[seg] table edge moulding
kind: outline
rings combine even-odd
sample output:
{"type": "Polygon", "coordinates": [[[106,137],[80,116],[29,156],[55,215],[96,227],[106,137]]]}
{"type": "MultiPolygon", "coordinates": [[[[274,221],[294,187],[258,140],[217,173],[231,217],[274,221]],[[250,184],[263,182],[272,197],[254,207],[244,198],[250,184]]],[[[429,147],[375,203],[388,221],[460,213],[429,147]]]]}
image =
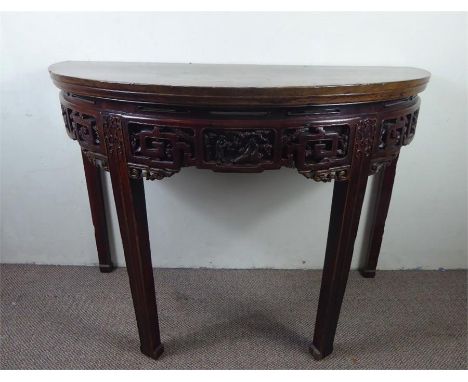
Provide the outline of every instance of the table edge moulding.
{"type": "Polygon", "coordinates": [[[110,173],[142,352],[156,360],[163,352],[157,312],[143,180],[165,179],[189,166],[216,171],[253,173],[285,167],[293,168],[308,179],[325,182],[334,181],[329,230],[314,335],[309,349],[316,360],[331,353],[348,276],[368,178],[373,173],[378,177],[372,189],[370,227],[365,263],[361,270],[363,277],[374,277],[383,236],[400,149],[411,142],[415,134],[420,104],[418,93],[424,90],[431,76],[428,72],[418,68],[189,64],[67,61],[51,65],[49,71],[54,83],[60,90],[60,104],[67,134],[80,145],[101,272],[110,272],[114,268],[110,251],[102,179],[102,169],[110,173]]]}

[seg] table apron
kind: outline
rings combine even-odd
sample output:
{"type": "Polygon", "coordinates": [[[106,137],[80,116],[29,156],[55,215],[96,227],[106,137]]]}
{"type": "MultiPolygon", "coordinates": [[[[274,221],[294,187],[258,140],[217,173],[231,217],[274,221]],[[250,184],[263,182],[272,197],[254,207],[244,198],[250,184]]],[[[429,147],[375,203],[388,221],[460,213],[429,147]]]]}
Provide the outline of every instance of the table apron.
{"type": "Polygon", "coordinates": [[[401,147],[410,143],[415,134],[420,101],[418,96],[395,101],[364,104],[312,106],[297,108],[260,108],[256,109],[184,108],[176,106],[126,102],[86,97],[61,92],[60,99],[66,130],[70,138],[78,141],[84,154],[95,164],[107,169],[109,150],[122,149],[122,159],[127,163],[129,178],[161,179],[170,176],[189,166],[221,172],[257,172],[284,167],[296,168],[303,176],[318,181],[349,180],[354,156],[362,154],[370,157],[369,174],[374,174],[389,165],[398,155],[401,147]]]}

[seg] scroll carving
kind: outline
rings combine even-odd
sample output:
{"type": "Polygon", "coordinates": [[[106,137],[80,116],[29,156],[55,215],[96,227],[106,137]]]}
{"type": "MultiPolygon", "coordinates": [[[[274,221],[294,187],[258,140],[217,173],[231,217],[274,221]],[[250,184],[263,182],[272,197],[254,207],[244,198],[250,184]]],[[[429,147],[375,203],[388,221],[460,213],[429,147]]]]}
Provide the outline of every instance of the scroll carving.
{"type": "Polygon", "coordinates": [[[309,179],[312,179],[319,182],[331,182],[332,180],[341,181],[348,180],[349,176],[349,166],[342,167],[328,169],[312,171],[314,170],[302,170],[304,171],[299,170],[299,173],[309,179]]]}
{"type": "Polygon", "coordinates": [[[169,177],[173,175],[180,170],[175,170],[160,168],[152,168],[145,166],[140,166],[133,164],[129,164],[128,167],[129,173],[129,177],[135,179],[159,180],[169,177]]]}
{"type": "Polygon", "coordinates": [[[107,157],[101,154],[86,150],[82,149],[84,150],[82,150],[87,159],[94,165],[101,168],[106,171],[109,171],[107,157]]]}

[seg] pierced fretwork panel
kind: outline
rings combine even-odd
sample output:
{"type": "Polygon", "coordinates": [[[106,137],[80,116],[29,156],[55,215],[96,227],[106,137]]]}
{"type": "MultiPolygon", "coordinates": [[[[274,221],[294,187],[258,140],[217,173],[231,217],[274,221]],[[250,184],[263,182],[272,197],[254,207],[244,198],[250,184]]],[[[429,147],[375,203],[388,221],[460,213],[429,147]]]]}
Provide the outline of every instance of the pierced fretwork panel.
{"type": "Polygon", "coordinates": [[[413,112],[409,125],[406,131],[405,137],[402,145],[406,145],[410,143],[414,137],[418,118],[419,110],[417,110],[413,112]]]}
{"type": "Polygon", "coordinates": [[[410,143],[415,134],[418,114],[418,110],[393,118],[384,119],[381,124],[379,141],[378,146],[378,151],[381,152],[390,153],[398,151],[402,146],[410,143]]]}
{"type": "Polygon", "coordinates": [[[127,127],[130,145],[130,160],[133,162],[163,168],[179,169],[180,167],[193,165],[195,163],[194,132],[191,128],[178,128],[135,122],[128,122],[127,127]]]}
{"type": "Polygon", "coordinates": [[[283,149],[282,158],[286,165],[300,169],[319,168],[324,165],[344,163],[348,155],[350,135],[350,127],[346,124],[339,125],[317,126],[308,126],[296,129],[286,129],[283,134],[283,149]]]}
{"type": "Polygon", "coordinates": [[[222,167],[237,166],[260,166],[274,162],[275,131],[272,129],[245,129],[241,130],[225,129],[204,129],[203,136],[204,162],[208,163],[212,163],[222,167]]]}
{"type": "Polygon", "coordinates": [[[73,110],[62,105],[62,113],[64,120],[67,133],[72,139],[79,141],[80,145],[88,149],[101,151],[100,149],[101,143],[98,132],[96,122],[96,118],[81,112],[73,110]]]}

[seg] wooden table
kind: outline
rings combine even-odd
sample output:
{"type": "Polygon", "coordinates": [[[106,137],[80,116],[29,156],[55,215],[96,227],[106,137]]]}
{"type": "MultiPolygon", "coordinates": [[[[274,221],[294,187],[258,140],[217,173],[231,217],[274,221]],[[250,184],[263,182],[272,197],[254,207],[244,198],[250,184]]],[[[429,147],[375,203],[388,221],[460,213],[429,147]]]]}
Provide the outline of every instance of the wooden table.
{"type": "Polygon", "coordinates": [[[335,333],[349,272],[368,176],[379,172],[379,179],[372,198],[374,210],[366,265],[361,272],[364,277],[374,277],[400,149],[411,142],[415,134],[420,102],[417,94],[426,87],[430,74],[422,69],[397,67],[338,67],[183,64],[96,62],[70,62],[56,63],[48,68],[53,81],[60,90],[60,101],[67,134],[80,144],[86,178],[101,272],[110,272],[113,267],[110,253],[101,176],[101,168],[110,172],[141,345],[141,352],[157,360],[162,353],[150,250],[143,179],[164,179],[189,166],[223,172],[259,172],[288,166],[314,181],[334,182],[330,222],[314,338],[310,350],[315,359],[321,359],[332,352],[335,333]]]}

